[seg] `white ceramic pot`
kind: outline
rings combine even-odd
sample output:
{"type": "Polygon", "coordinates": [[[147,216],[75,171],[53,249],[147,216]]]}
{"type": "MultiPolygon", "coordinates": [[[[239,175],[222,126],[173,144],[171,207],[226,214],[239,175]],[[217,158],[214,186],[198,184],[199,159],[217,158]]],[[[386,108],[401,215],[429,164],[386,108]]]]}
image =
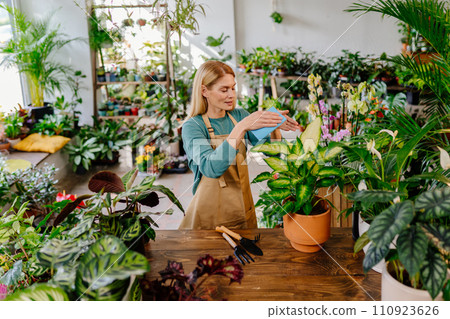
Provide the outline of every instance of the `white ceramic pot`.
{"type": "MultiPolygon", "coordinates": [[[[415,289],[407,286],[399,282],[388,272],[386,263],[383,268],[382,274],[381,289],[381,300],[384,301],[433,301],[428,291],[419,289],[415,289]]],[[[442,301],[443,297],[442,292],[434,299],[437,301],[442,301]]]]}
{"type": "Polygon", "coordinates": [[[20,138],[13,139],[7,138],[8,142],[9,142],[11,147],[13,147],[19,143],[21,141],[20,138]]]}

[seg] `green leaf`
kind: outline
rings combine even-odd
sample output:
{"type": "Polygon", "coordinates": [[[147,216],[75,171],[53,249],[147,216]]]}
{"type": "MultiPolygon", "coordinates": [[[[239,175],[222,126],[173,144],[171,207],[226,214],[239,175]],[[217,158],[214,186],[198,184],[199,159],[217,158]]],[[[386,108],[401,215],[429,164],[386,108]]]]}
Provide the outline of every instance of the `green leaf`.
{"type": "Polygon", "coordinates": [[[137,276],[134,280],[132,285],[130,289],[129,296],[129,301],[141,301],[142,295],[142,291],[140,285],[139,279],[137,276]]]}
{"type": "Polygon", "coordinates": [[[311,200],[311,198],[313,194],[313,190],[314,190],[312,186],[307,184],[302,184],[298,183],[296,186],[296,202],[299,203],[300,206],[307,202],[307,201],[311,200]]]}
{"type": "Polygon", "coordinates": [[[333,167],[324,167],[320,169],[319,170],[317,175],[321,177],[329,177],[334,176],[343,177],[344,173],[341,169],[333,167]]]}
{"type": "Polygon", "coordinates": [[[81,262],[85,263],[90,260],[98,258],[109,253],[112,254],[117,254],[125,252],[127,249],[126,245],[118,238],[114,236],[107,235],[102,237],[95,242],[83,256],[81,259],[81,262]]]}
{"type": "Polygon", "coordinates": [[[264,159],[267,164],[275,171],[280,172],[288,171],[288,167],[287,162],[279,158],[273,157],[268,158],[264,159]]]}
{"type": "Polygon", "coordinates": [[[42,265],[52,269],[59,265],[62,265],[66,263],[71,261],[76,255],[80,253],[80,250],[76,242],[61,240],[62,239],[53,238],[44,245],[37,254],[37,258],[42,265]]]}
{"type": "Polygon", "coordinates": [[[267,180],[273,180],[273,177],[271,173],[269,172],[263,172],[261,173],[253,179],[252,183],[256,183],[261,182],[267,180]]]}
{"type": "Polygon", "coordinates": [[[429,238],[431,239],[433,244],[439,249],[443,250],[448,254],[450,255],[450,225],[441,225],[425,224],[427,225],[422,225],[424,230],[429,238]]]}
{"type": "Polygon", "coordinates": [[[138,171],[136,167],[128,172],[121,178],[126,190],[129,190],[132,186],[138,173],[138,171]]]}
{"type": "Polygon", "coordinates": [[[22,260],[19,260],[14,263],[12,268],[7,271],[0,279],[0,283],[1,283],[7,286],[14,285],[16,285],[22,273],[23,263],[22,265],[22,260]]]}
{"type": "Polygon", "coordinates": [[[329,187],[337,183],[337,180],[332,178],[324,178],[319,180],[316,185],[317,188],[325,187],[329,187]]]}
{"type": "Polygon", "coordinates": [[[316,117],[316,119],[309,124],[306,128],[304,132],[300,135],[300,139],[302,143],[303,147],[303,150],[307,153],[308,151],[313,153],[316,150],[319,143],[320,138],[321,134],[321,129],[322,121],[321,117],[316,117]]]}
{"type": "Polygon", "coordinates": [[[124,241],[130,241],[134,239],[140,235],[141,229],[141,224],[139,218],[136,218],[136,221],[128,228],[121,234],[121,239],[124,241]]]}
{"type": "Polygon", "coordinates": [[[274,189],[279,188],[283,188],[290,187],[291,183],[290,179],[280,178],[279,179],[267,181],[269,182],[267,184],[269,188],[274,189]]]}
{"type": "Polygon", "coordinates": [[[415,226],[410,227],[405,229],[399,234],[397,241],[397,245],[398,255],[400,260],[412,278],[420,269],[421,265],[424,260],[427,253],[428,240],[424,232],[420,228],[415,226]]]}
{"type": "Polygon", "coordinates": [[[373,241],[367,251],[367,252],[363,261],[363,269],[366,274],[372,267],[373,267],[381,261],[382,261],[389,251],[389,247],[390,241],[389,243],[384,245],[378,246],[377,246],[373,241]]]}
{"type": "Polygon", "coordinates": [[[298,138],[297,136],[296,141],[293,145],[291,149],[291,154],[294,155],[302,155],[303,151],[303,147],[301,141],[299,137],[298,138]]]}
{"type": "Polygon", "coordinates": [[[70,301],[67,295],[63,289],[59,287],[54,287],[47,284],[33,284],[33,285],[23,290],[16,291],[13,295],[9,296],[4,300],[8,301],[70,301]]]}
{"type": "Polygon", "coordinates": [[[378,247],[382,247],[391,243],[394,237],[398,234],[413,220],[414,214],[414,210],[413,203],[408,200],[393,205],[382,212],[373,220],[368,231],[368,236],[378,247]]]}
{"type": "Polygon", "coordinates": [[[281,216],[285,215],[285,214],[293,212],[294,206],[294,202],[289,200],[288,201],[287,200],[279,211],[280,214],[281,212],[281,216]]]}
{"type": "Polygon", "coordinates": [[[354,252],[355,254],[362,250],[368,243],[369,245],[370,240],[367,234],[367,232],[364,232],[356,241],[354,245],[354,252]]]}
{"type": "Polygon", "coordinates": [[[424,261],[421,271],[421,277],[423,281],[424,286],[428,291],[433,299],[437,296],[442,289],[446,279],[447,273],[447,266],[445,262],[440,253],[433,248],[429,246],[426,258],[424,261]]]}
{"type": "Polygon", "coordinates": [[[334,147],[330,148],[327,148],[325,154],[322,159],[323,159],[324,162],[328,162],[332,160],[338,155],[342,152],[343,148],[339,147],[334,147]]]}
{"type": "Polygon", "coordinates": [[[363,190],[347,194],[347,198],[352,201],[360,202],[375,203],[385,203],[389,202],[393,200],[398,196],[403,196],[404,194],[402,193],[384,190],[363,190]]]}
{"type": "Polygon", "coordinates": [[[435,218],[450,217],[450,187],[446,187],[444,188],[434,189],[434,190],[423,193],[417,198],[415,203],[416,209],[425,211],[421,219],[429,220],[435,218]]]}
{"type": "Polygon", "coordinates": [[[291,191],[287,189],[276,189],[272,190],[269,190],[271,191],[265,193],[263,197],[263,193],[261,196],[262,198],[266,198],[270,200],[271,201],[280,201],[290,196],[291,195],[291,191]]]}
{"type": "Polygon", "coordinates": [[[75,238],[86,232],[90,229],[92,225],[94,220],[94,216],[90,215],[92,216],[84,216],[82,220],[73,228],[69,231],[68,235],[72,237],[73,238],[75,238]]]}
{"type": "Polygon", "coordinates": [[[260,152],[273,156],[281,153],[282,154],[287,154],[289,153],[289,149],[286,143],[279,141],[275,141],[273,142],[256,145],[249,151],[254,152],[260,152]]]}

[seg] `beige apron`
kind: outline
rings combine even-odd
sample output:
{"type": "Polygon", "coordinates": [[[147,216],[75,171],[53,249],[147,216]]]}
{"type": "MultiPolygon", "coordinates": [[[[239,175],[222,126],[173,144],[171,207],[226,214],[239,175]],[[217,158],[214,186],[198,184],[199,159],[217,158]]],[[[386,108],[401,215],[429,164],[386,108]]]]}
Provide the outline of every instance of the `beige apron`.
{"type": "MultiPolygon", "coordinates": [[[[246,148],[243,140],[239,147],[239,151],[234,161],[229,167],[223,175],[218,178],[210,178],[202,176],[195,194],[178,229],[213,229],[217,226],[223,225],[227,227],[236,229],[253,228],[257,228],[255,209],[251,192],[247,165],[245,160],[246,158],[246,148]]],[[[228,135],[215,135],[210,123],[208,116],[204,113],[203,118],[210,136],[212,149],[216,149],[221,143],[227,139],[228,135]]],[[[228,112],[227,114],[235,125],[238,123],[228,112]]]]}

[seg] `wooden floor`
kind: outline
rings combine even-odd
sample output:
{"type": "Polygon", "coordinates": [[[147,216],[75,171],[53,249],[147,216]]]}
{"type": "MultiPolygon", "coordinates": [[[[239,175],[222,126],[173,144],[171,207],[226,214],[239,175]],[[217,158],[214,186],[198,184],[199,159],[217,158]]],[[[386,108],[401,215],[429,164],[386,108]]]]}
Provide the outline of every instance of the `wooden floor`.
{"type": "MultiPolygon", "coordinates": [[[[264,256],[254,256],[256,262],[244,266],[244,277],[241,284],[234,283],[229,286],[226,278],[210,278],[206,286],[217,287],[214,293],[214,300],[269,300],[273,301],[284,300],[325,300],[329,301],[338,300],[380,300],[381,294],[381,275],[371,270],[366,276],[362,270],[363,252],[353,255],[353,241],[350,228],[332,228],[332,236],[324,245],[322,250],[316,253],[309,254],[299,252],[293,249],[283,233],[283,229],[262,229],[237,231],[244,237],[252,238],[258,233],[262,234],[258,246],[263,250],[264,256]]],[[[151,271],[145,276],[150,280],[158,277],[158,271],[163,270],[169,260],[182,262],[186,273],[193,270],[199,257],[209,254],[216,258],[224,258],[234,253],[219,233],[212,231],[191,231],[165,230],[156,232],[156,241],[150,243],[147,247],[147,256],[151,264],[151,271]]]]}

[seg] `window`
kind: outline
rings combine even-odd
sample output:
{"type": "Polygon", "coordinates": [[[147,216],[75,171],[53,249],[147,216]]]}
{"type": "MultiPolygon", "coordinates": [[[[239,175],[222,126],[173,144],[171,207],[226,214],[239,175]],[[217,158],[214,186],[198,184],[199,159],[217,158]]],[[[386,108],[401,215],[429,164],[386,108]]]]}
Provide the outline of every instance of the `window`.
{"type": "MultiPolygon", "coordinates": [[[[5,112],[7,113],[16,108],[19,102],[23,107],[23,96],[20,75],[16,67],[5,68],[4,66],[0,66],[0,112],[5,112]]],[[[12,27],[9,14],[4,10],[0,9],[0,47],[4,46],[8,40],[10,40],[12,36],[12,27]]],[[[0,0],[0,4],[12,5],[12,0],[0,0]]],[[[0,52],[0,62],[3,57],[0,52]]]]}

